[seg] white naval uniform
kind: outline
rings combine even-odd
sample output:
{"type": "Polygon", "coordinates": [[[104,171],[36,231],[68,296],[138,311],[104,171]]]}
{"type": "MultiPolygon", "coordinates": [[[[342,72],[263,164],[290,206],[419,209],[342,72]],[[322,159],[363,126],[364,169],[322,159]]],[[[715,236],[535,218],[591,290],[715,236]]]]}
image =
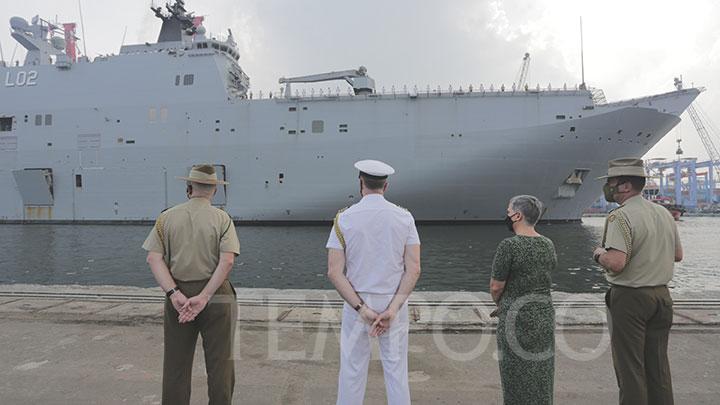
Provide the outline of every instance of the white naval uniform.
{"type": "MultiPolygon", "coordinates": [[[[378,313],[384,312],[399,286],[404,270],[404,258],[405,246],[420,244],[413,216],[408,211],[389,202],[380,194],[370,194],[338,216],[338,224],[345,240],[346,276],[354,288],[369,307],[378,313]]],[[[337,405],[361,405],[364,399],[371,348],[369,333],[370,327],[351,306],[344,304],[341,331],[341,357],[337,405]]],[[[378,338],[384,374],[388,404],[393,405],[410,404],[407,357],[409,324],[407,303],[405,303],[391,324],[389,330],[378,338]]],[[[325,247],[340,250],[344,250],[333,228],[325,247]]]]}

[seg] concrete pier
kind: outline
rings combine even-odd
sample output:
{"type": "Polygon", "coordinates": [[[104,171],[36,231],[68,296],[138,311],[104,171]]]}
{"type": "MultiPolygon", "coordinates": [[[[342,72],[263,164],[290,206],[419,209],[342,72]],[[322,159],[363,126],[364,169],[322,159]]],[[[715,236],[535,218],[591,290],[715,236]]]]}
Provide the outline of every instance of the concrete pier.
{"type": "MultiPolygon", "coordinates": [[[[160,290],[123,287],[0,285],[0,400],[3,404],[46,403],[96,404],[159,403],[162,362],[162,294],[160,290]]],[[[236,344],[237,373],[236,404],[334,404],[339,357],[339,326],[341,301],[335,291],[238,289],[239,320],[236,344]]],[[[502,403],[494,339],[495,320],[487,316],[493,308],[489,295],[482,293],[416,292],[410,302],[411,325],[410,350],[411,390],[415,404],[502,403]]],[[[616,402],[617,390],[612,367],[602,294],[554,294],[557,315],[556,404],[604,404],[616,402]]],[[[675,324],[672,331],[670,353],[677,404],[713,404],[718,401],[720,374],[720,293],[675,296],[675,324]]],[[[376,352],[371,363],[366,404],[382,404],[385,399],[381,369],[376,352]]],[[[207,403],[201,345],[197,348],[193,384],[193,403],[207,403]]]]}

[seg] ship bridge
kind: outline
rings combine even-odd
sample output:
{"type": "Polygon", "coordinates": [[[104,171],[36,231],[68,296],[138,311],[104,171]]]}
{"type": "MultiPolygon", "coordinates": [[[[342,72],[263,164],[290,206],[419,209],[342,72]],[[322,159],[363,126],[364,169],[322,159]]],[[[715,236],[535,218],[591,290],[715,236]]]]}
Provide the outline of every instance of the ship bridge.
{"type": "Polygon", "coordinates": [[[163,52],[176,56],[203,56],[222,55],[226,57],[225,64],[220,67],[228,73],[224,78],[228,94],[235,98],[246,98],[250,83],[247,75],[238,64],[240,56],[232,31],[228,28],[228,35],[224,37],[209,35],[203,25],[204,17],[187,11],[183,0],[176,0],[175,2],[166,4],[164,10],[160,7],[150,7],[156,16],[162,20],[162,26],[156,43],[150,43],[121,46],[120,55],[163,52]]]}

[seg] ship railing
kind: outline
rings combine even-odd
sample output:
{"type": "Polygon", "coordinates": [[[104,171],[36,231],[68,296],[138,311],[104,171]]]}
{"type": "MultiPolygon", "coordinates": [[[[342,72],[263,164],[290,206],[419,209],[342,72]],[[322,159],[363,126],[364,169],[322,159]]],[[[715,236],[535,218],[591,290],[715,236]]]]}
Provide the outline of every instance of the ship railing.
{"type": "Polygon", "coordinates": [[[700,87],[696,88],[690,88],[652,95],[636,98],[627,99],[614,101],[606,103],[604,106],[610,106],[608,107],[616,106],[629,105],[636,106],[643,103],[651,102],[657,99],[665,98],[673,94],[682,93],[692,91],[697,91],[701,92],[705,91],[705,87],[700,87]]]}
{"type": "Polygon", "coordinates": [[[579,86],[570,87],[566,85],[562,87],[554,87],[550,85],[542,88],[538,85],[534,87],[525,86],[519,90],[513,86],[507,87],[503,85],[498,86],[492,85],[486,87],[482,84],[477,87],[473,85],[443,88],[441,86],[433,87],[427,86],[421,89],[416,86],[410,88],[406,86],[398,87],[392,86],[388,88],[382,87],[369,94],[356,94],[350,86],[343,89],[339,87],[294,89],[293,93],[289,95],[284,94],[285,89],[281,87],[278,91],[261,91],[256,93],[248,92],[248,98],[255,99],[267,99],[272,98],[289,100],[308,99],[371,98],[419,98],[442,97],[456,97],[509,96],[526,96],[540,93],[552,95],[574,95],[587,96],[588,90],[579,89],[579,86]]]}

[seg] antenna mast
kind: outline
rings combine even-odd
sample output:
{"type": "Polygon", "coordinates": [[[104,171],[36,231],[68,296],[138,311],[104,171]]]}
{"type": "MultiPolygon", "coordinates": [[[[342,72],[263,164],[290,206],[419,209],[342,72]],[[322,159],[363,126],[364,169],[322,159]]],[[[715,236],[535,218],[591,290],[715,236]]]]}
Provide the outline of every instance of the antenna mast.
{"type": "Polygon", "coordinates": [[[78,0],[79,11],[80,17],[81,29],[83,45],[83,52],[85,57],[88,57],[86,46],[86,41],[85,37],[84,24],[83,15],[82,11],[81,0],[78,0]]]}
{"type": "Polygon", "coordinates": [[[122,35],[121,47],[124,46],[125,41],[127,32],[127,28],[128,28],[126,24],[124,31],[123,36],[122,35]]]}
{"type": "Polygon", "coordinates": [[[581,54],[581,80],[580,89],[585,90],[586,88],[584,73],[584,54],[583,35],[582,16],[580,16],[580,40],[581,50],[580,48],[581,54]]]}

